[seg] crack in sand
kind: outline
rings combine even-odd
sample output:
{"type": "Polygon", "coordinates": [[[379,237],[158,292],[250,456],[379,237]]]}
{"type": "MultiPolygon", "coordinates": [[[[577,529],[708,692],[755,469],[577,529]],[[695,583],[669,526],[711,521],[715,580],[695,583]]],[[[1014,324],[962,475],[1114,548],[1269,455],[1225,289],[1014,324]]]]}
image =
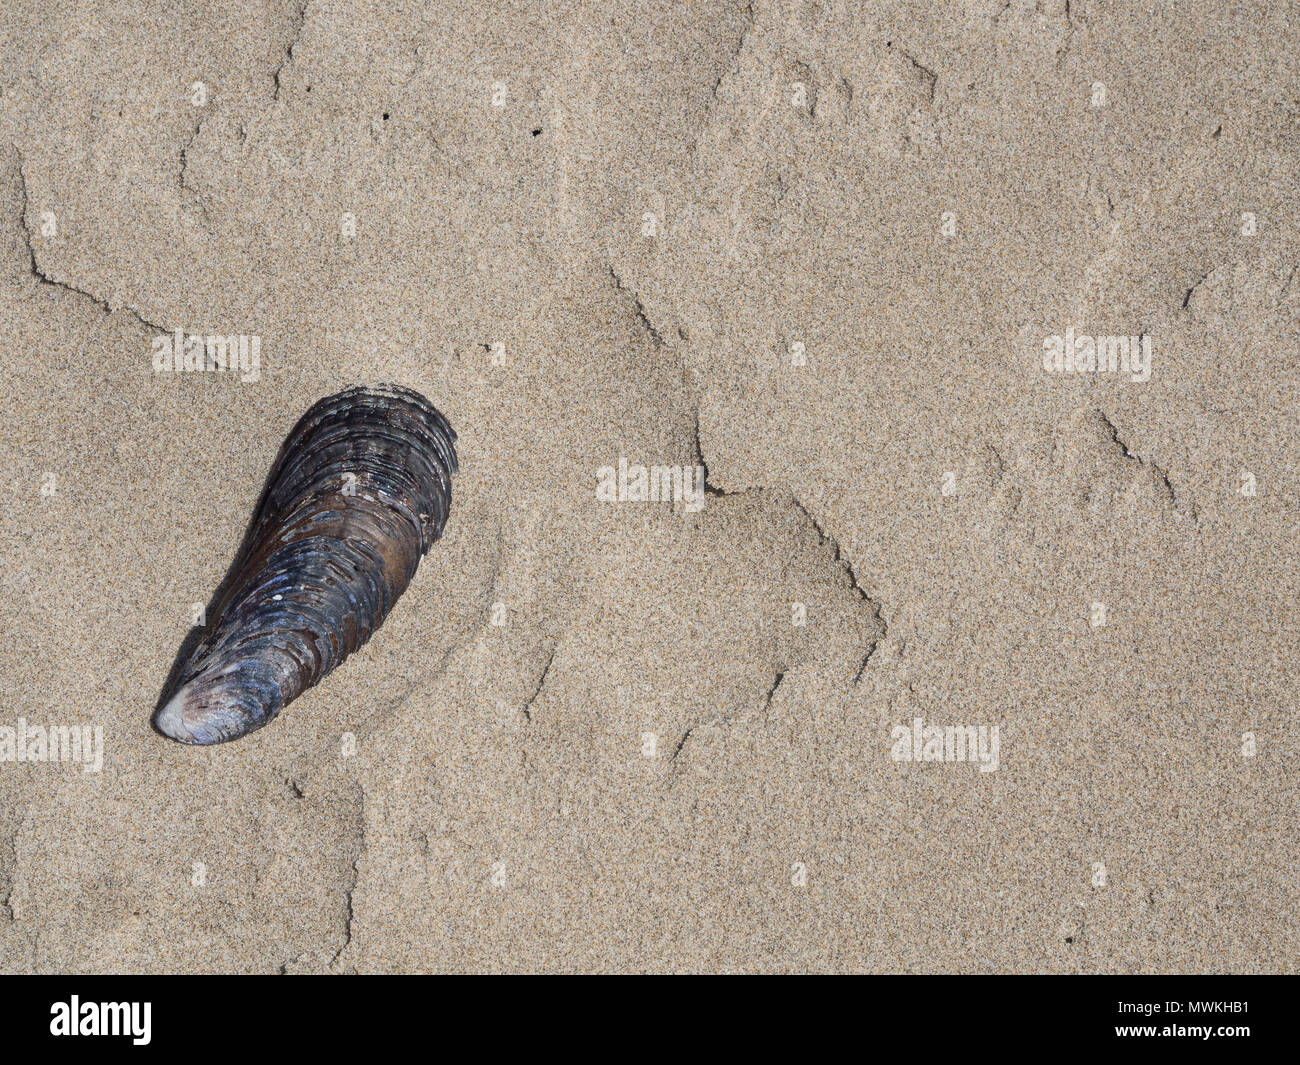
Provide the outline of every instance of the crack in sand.
{"type": "Polygon", "coordinates": [[[205,199],[200,189],[190,184],[188,176],[189,172],[189,152],[198,138],[204,124],[211,115],[206,113],[199,117],[190,134],[182,141],[179,151],[179,167],[177,180],[183,201],[187,197],[192,201],[201,224],[207,232],[212,233],[211,224],[205,199]]]}
{"type": "Polygon", "coordinates": [[[703,470],[703,483],[706,496],[720,497],[735,494],[711,482],[709,465],[705,456],[700,431],[699,407],[697,402],[694,412],[694,443],[696,464],[703,470]]]}
{"type": "Polygon", "coordinates": [[[852,561],[843,551],[837,539],[829,534],[800,500],[792,495],[792,502],[807,518],[816,530],[824,544],[829,544],[833,551],[835,561],[843,567],[849,577],[852,589],[859,599],[870,605],[880,626],[880,631],[864,655],[853,679],[853,685],[860,683],[870,661],[888,632],[888,624],[883,614],[881,601],[873,598],[861,585],[852,561]]]}
{"type": "Polygon", "coordinates": [[[625,294],[631,302],[634,313],[643,330],[648,334],[657,347],[665,348],[669,347],[662,335],[650,320],[639,294],[632,288],[625,284],[611,263],[607,271],[617,290],[625,294]]]}
{"type": "Polygon", "coordinates": [[[726,62],[726,66],[723,72],[716,78],[711,91],[711,96],[715,101],[722,83],[728,76],[734,74],[738,71],[740,58],[747,44],[750,35],[756,23],[756,6],[752,0],[747,5],[745,21],[736,45],[732,50],[726,62]]]}
{"type": "Polygon", "coordinates": [[[145,328],[170,333],[168,327],[145,318],[133,305],[123,304],[115,309],[107,300],[73,284],[59,280],[46,273],[37,260],[31,232],[26,220],[30,201],[21,151],[13,146],[17,159],[16,168],[20,189],[19,227],[26,248],[28,261],[27,266],[28,273],[40,283],[54,287],[88,300],[110,317],[117,310],[124,310],[145,328]]]}
{"type": "Polygon", "coordinates": [[[1186,291],[1181,304],[1181,309],[1185,310],[1189,310],[1190,301],[1196,290],[1215,272],[1215,268],[1211,268],[1201,275],[1186,291]]]}
{"type": "Polygon", "coordinates": [[[346,913],[343,930],[344,934],[344,941],[326,966],[333,967],[353,941],[356,916],[354,904],[354,895],[359,882],[359,861],[365,853],[365,813],[364,808],[365,796],[362,790],[361,797],[361,830],[357,843],[357,851],[351,862],[352,876],[345,893],[346,913]]]}
{"type": "Polygon", "coordinates": [[[527,722],[531,722],[532,718],[531,708],[541,692],[557,653],[558,644],[551,650],[547,661],[535,685],[532,693],[522,707],[522,712],[527,722]]]}
{"type": "Polygon", "coordinates": [[[902,49],[901,53],[922,76],[928,85],[928,102],[933,103],[935,99],[937,80],[937,73],[923,64],[910,53],[902,49]]]}
{"type": "Polygon", "coordinates": [[[774,680],[765,694],[762,706],[762,714],[765,722],[766,722],[771,705],[776,692],[784,680],[790,669],[778,669],[775,674],[774,680]]]}
{"type": "Polygon", "coordinates": [[[282,83],[282,75],[288,64],[292,61],[294,51],[301,38],[305,23],[309,0],[302,0],[299,6],[294,20],[292,24],[292,35],[283,52],[283,57],[273,73],[274,88],[273,99],[278,101],[281,97],[282,83]]]}
{"type": "MultiPolygon", "coordinates": [[[[871,659],[888,632],[888,624],[884,617],[882,602],[872,597],[861,584],[852,561],[843,551],[837,539],[831,536],[798,497],[791,493],[790,500],[812,525],[820,537],[820,544],[829,544],[833,553],[833,561],[843,567],[849,578],[852,591],[858,599],[870,605],[880,626],[879,634],[867,649],[854,675],[853,682],[855,686],[860,682],[871,659]]],[[[752,489],[727,490],[710,483],[708,460],[705,456],[700,431],[698,401],[695,410],[695,424],[694,437],[697,460],[705,472],[704,482],[706,494],[715,496],[738,495],[748,491],[762,491],[769,490],[759,486],[752,489]]]]}
{"type": "Polygon", "coordinates": [[[852,587],[858,598],[878,605],[865,590],[859,582],[853,563],[843,552],[837,539],[830,535],[802,502],[792,494],[790,498],[794,506],[806,517],[816,530],[823,544],[829,544],[833,551],[833,560],[843,566],[850,578],[852,587]]]}
{"type": "Polygon", "coordinates": [[[1117,428],[1108,416],[1099,407],[1091,412],[1098,417],[1103,430],[1118,447],[1125,458],[1136,463],[1139,468],[1152,472],[1160,485],[1170,504],[1176,508],[1178,507],[1177,494],[1166,470],[1152,461],[1146,459],[1134,452],[1120,436],[1117,428]]]}

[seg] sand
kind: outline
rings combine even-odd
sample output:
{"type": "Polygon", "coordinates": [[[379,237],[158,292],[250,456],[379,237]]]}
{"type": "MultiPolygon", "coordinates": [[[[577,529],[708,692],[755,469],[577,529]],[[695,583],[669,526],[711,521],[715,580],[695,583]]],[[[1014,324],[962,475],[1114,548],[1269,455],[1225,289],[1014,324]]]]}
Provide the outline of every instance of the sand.
{"type": "Polygon", "coordinates": [[[17,0],[7,10],[0,76],[0,476],[0,968],[8,972],[781,971],[1129,972],[1294,971],[1297,967],[1297,610],[1300,24],[1279,4],[1038,2],[890,3],[245,4],[177,13],[129,0],[62,12],[17,0]],[[147,725],[178,648],[230,563],[280,441],[314,399],[355,382],[415,386],[451,418],[462,458],[447,532],[374,640],[264,730],[220,748],[184,748],[147,725]],[[259,364],[244,374],[155,371],[156,340],[177,331],[259,338],[259,364]],[[599,496],[621,463],[705,472],[704,506],[599,496]],[[100,729],[102,766],[19,757],[19,725],[100,729]],[[1051,370],[1053,336],[1083,359],[1101,337],[1104,372],[1051,370]],[[975,760],[928,726],[974,729],[975,760]]]}

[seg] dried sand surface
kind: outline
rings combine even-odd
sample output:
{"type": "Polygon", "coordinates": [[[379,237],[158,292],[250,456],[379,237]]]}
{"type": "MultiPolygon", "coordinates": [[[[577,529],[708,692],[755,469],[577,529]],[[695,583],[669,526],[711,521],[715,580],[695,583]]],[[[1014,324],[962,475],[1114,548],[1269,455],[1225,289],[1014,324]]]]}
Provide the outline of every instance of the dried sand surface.
{"type": "Polygon", "coordinates": [[[1032,2],[616,2],[382,5],[291,0],[172,11],[129,0],[61,12],[18,0],[6,7],[0,80],[0,693],[0,969],[8,971],[1289,971],[1297,968],[1297,471],[1300,467],[1300,23],[1284,4],[1032,2]],[[263,731],[219,748],[184,748],[151,732],[147,721],[193,615],[225,574],[280,441],[312,400],[349,384],[384,380],[419,388],[451,419],[462,459],[448,529],[375,639],[263,731]],[[259,361],[241,374],[156,371],[157,338],[175,333],[257,337],[259,361]],[[636,501],[637,465],[706,471],[704,504],[636,501]],[[27,729],[98,728],[102,766],[38,759],[27,729]],[[974,761],[939,727],[970,727],[974,761]]]}

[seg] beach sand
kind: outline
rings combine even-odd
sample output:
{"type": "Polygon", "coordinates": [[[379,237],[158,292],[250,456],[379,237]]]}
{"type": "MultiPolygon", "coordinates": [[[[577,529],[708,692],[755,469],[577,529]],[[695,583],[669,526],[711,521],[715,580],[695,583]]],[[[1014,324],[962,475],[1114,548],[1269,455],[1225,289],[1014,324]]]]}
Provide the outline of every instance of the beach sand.
{"type": "Polygon", "coordinates": [[[780,971],[1132,972],[1295,971],[1300,952],[1296,694],[1300,400],[1300,25],[1278,4],[973,1],[953,5],[774,2],[381,5],[281,2],[162,12],[138,1],[84,6],[65,14],[13,0],[0,53],[0,477],[0,728],[100,728],[103,764],[0,759],[0,969],[11,972],[780,971]],[[218,748],[185,748],[152,732],[148,721],[182,642],[230,564],[280,442],[315,398],[357,382],[397,382],[423,391],[458,431],[461,465],[446,533],[374,639],[264,730],[218,748]],[[259,364],[243,374],[155,371],[156,338],[175,333],[258,337],[259,364]],[[603,471],[621,464],[706,470],[705,505],[597,498],[603,471]],[[1146,370],[1065,373],[1044,366],[1045,343],[1129,336],[1146,370]],[[917,723],[978,731],[985,759],[925,760],[917,723]]]}

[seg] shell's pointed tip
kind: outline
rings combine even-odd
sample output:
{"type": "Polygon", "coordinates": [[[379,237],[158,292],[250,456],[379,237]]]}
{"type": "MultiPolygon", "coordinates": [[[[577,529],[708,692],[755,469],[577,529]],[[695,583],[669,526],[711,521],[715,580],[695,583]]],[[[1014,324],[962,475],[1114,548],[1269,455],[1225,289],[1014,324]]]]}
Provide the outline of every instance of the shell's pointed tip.
{"type": "Polygon", "coordinates": [[[185,692],[182,688],[172,696],[167,703],[155,711],[152,720],[153,727],[161,734],[178,742],[189,743],[194,742],[189,731],[186,727],[182,710],[185,692]]]}
{"type": "Polygon", "coordinates": [[[153,727],[161,734],[180,743],[201,745],[219,742],[219,737],[209,735],[202,727],[192,727],[192,723],[187,721],[184,711],[188,694],[188,687],[182,687],[160,708],[156,711],[152,719],[153,727]]]}

